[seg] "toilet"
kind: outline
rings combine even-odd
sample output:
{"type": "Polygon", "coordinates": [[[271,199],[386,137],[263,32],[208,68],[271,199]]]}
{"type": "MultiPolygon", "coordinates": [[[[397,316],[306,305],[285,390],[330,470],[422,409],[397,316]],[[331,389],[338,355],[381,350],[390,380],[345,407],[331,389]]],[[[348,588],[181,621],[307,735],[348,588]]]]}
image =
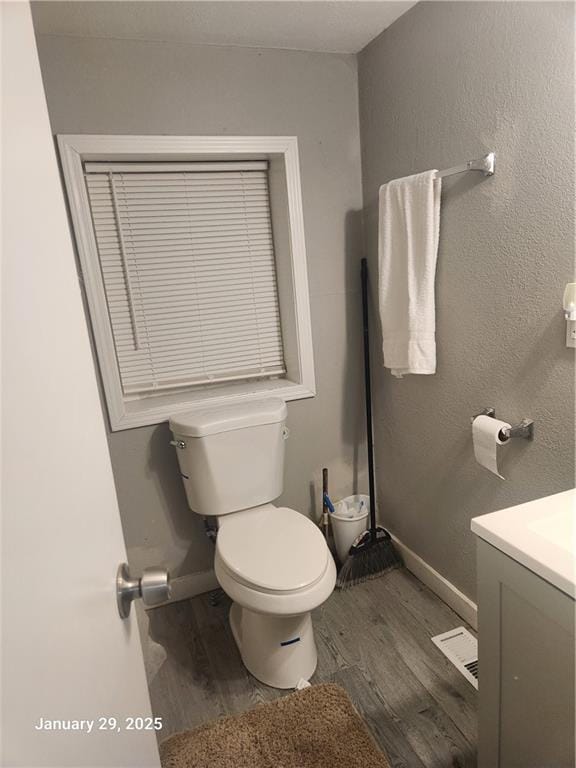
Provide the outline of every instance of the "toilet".
{"type": "Polygon", "coordinates": [[[190,509],[201,516],[218,520],[214,567],[218,582],[233,601],[230,612],[231,629],[245,666],[259,681],[276,688],[294,688],[302,679],[309,680],[317,666],[317,654],[310,612],[323,603],[333,591],[336,579],[334,560],[318,527],[304,515],[287,507],[276,507],[271,502],[282,494],[287,410],[284,401],[275,397],[233,405],[207,407],[176,415],[169,420],[190,509]]]}

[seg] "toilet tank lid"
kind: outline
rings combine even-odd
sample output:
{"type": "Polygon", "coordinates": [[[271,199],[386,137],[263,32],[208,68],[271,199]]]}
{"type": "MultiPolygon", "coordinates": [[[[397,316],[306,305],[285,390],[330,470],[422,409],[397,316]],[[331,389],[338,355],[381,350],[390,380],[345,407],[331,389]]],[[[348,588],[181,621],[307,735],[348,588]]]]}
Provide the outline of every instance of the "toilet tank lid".
{"type": "Polygon", "coordinates": [[[177,414],[171,417],[169,421],[172,432],[181,436],[199,437],[254,426],[285,422],[287,415],[287,410],[285,402],[279,398],[267,398],[265,399],[230,405],[208,406],[177,414]]]}

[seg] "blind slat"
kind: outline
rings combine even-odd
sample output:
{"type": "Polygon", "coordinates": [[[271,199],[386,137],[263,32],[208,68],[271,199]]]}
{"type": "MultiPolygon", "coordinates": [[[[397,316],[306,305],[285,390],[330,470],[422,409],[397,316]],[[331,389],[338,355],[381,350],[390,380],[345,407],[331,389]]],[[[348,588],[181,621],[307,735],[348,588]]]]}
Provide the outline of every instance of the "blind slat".
{"type": "Polygon", "coordinates": [[[186,378],[166,380],[161,383],[155,382],[140,382],[132,387],[128,381],[124,386],[124,390],[126,394],[140,394],[165,391],[175,391],[181,389],[210,384],[267,378],[276,378],[285,374],[285,369],[282,365],[276,368],[268,368],[263,371],[257,372],[246,370],[237,372],[221,373],[203,378],[198,377],[192,379],[186,378]]]}
{"type": "MultiPolygon", "coordinates": [[[[260,254],[269,258],[270,244],[265,241],[258,241],[252,244],[245,243],[236,247],[215,245],[211,246],[203,245],[191,251],[184,251],[158,250],[151,252],[137,253],[138,263],[146,263],[146,258],[150,264],[159,259],[163,261],[168,258],[181,259],[185,260],[192,258],[196,264],[200,257],[204,257],[204,261],[216,264],[227,258],[233,260],[240,254],[255,256],[260,254]]],[[[119,248],[110,253],[106,252],[102,257],[102,261],[108,261],[110,256],[114,262],[119,254],[119,248]]]]}
{"type": "MultiPolygon", "coordinates": [[[[186,354],[180,350],[177,358],[166,357],[156,360],[155,371],[186,371],[194,364],[203,364],[213,368],[222,366],[220,355],[203,355],[200,350],[195,354],[191,352],[186,354]]],[[[238,367],[246,367],[252,365],[253,351],[248,349],[243,352],[235,352],[228,357],[226,363],[238,367]]],[[[145,361],[130,363],[126,368],[126,373],[131,372],[134,377],[143,373],[147,375],[148,366],[145,361]]],[[[259,370],[269,365],[277,366],[281,362],[280,358],[272,353],[262,354],[259,366],[259,370]]]]}
{"type": "MultiPolygon", "coordinates": [[[[163,348],[169,345],[189,344],[202,345],[206,339],[211,337],[215,345],[220,345],[233,340],[235,344],[259,345],[265,347],[270,340],[276,340],[280,331],[279,326],[263,327],[257,340],[246,330],[230,324],[220,324],[222,325],[203,326],[204,334],[201,339],[191,328],[176,330],[167,326],[143,331],[143,341],[142,348],[137,351],[138,355],[145,356],[145,341],[152,343],[157,339],[163,348]]],[[[118,335],[118,343],[123,342],[126,347],[126,351],[133,351],[133,347],[129,348],[130,339],[125,332],[118,335]]],[[[159,355],[163,350],[159,348],[159,355]]]]}
{"type": "MultiPolygon", "coordinates": [[[[231,265],[218,265],[217,269],[211,270],[209,265],[202,265],[198,266],[192,265],[187,261],[179,261],[170,259],[171,266],[156,262],[150,262],[144,265],[140,263],[137,266],[139,279],[144,280],[148,279],[153,280],[164,277],[170,279],[176,276],[180,279],[185,279],[187,275],[191,275],[196,279],[200,280],[205,275],[215,277],[228,276],[234,280],[238,275],[242,275],[247,265],[251,266],[255,274],[270,275],[276,274],[273,269],[264,259],[260,262],[252,260],[247,261],[240,259],[233,261],[231,265]]],[[[111,263],[103,266],[108,280],[112,281],[121,274],[116,264],[111,263]]]]}
{"type": "MultiPolygon", "coordinates": [[[[210,354],[203,353],[200,341],[196,345],[189,343],[183,343],[179,344],[174,343],[164,345],[162,351],[158,353],[158,358],[166,361],[172,365],[174,361],[174,354],[173,350],[180,350],[178,354],[178,361],[188,357],[212,357],[219,359],[221,352],[216,345],[210,354]]],[[[268,344],[262,345],[262,359],[268,358],[278,361],[280,359],[276,351],[276,346],[277,338],[273,336],[268,344]]],[[[253,344],[239,344],[233,357],[246,356],[252,356],[260,344],[251,343],[253,344]]],[[[135,356],[126,362],[127,367],[143,363],[146,364],[147,360],[145,356],[139,357],[135,356]]]]}

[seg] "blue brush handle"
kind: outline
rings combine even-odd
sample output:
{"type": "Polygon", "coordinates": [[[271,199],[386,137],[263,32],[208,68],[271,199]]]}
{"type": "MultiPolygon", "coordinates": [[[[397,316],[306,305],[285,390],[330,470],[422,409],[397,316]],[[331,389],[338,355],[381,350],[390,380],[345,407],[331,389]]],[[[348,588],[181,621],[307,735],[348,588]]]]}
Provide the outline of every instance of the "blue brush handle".
{"type": "Polygon", "coordinates": [[[323,495],[323,501],[324,505],[328,508],[329,512],[333,514],[335,511],[334,506],[329,497],[326,491],[323,495]]]}

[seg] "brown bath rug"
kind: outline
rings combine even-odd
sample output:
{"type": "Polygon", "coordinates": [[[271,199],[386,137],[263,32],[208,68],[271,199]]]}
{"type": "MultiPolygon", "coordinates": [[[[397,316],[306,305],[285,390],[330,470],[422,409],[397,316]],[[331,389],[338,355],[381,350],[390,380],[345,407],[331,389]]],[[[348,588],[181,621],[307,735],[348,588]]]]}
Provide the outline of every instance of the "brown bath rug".
{"type": "Polygon", "coordinates": [[[163,768],[390,768],[389,763],[377,746],[344,690],[337,684],[321,684],[283,697],[237,716],[224,718],[196,729],[171,736],[160,745],[160,755],[163,768]]]}

